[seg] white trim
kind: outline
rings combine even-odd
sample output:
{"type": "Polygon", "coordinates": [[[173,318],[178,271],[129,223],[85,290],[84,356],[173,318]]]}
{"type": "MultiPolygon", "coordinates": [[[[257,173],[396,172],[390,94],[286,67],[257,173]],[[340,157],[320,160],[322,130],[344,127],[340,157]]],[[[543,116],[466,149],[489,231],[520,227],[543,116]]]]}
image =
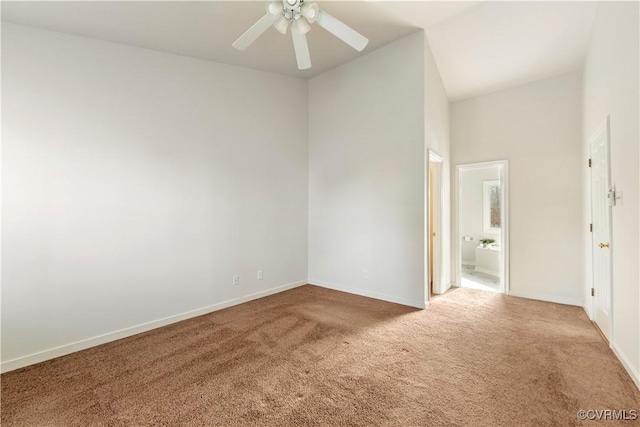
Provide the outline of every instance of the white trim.
{"type": "Polygon", "coordinates": [[[341,285],[331,283],[312,279],[309,279],[308,284],[348,293],[385,301],[388,302],[404,305],[421,309],[425,309],[426,305],[424,301],[408,299],[389,295],[362,289],[341,285]]]}
{"type": "Polygon", "coordinates": [[[428,150],[429,155],[428,160],[431,161],[441,163],[443,163],[443,158],[432,149],[430,147],[428,150]]]}
{"type": "Polygon", "coordinates": [[[632,368],[631,364],[624,354],[618,349],[615,343],[610,343],[610,347],[621,363],[635,384],[640,390],[640,374],[632,368]]]}
{"type": "Polygon", "coordinates": [[[247,302],[291,289],[307,284],[305,280],[269,289],[204,307],[133,326],[116,331],[53,348],[0,363],[0,372],[4,373],[10,371],[86,349],[148,331],[171,324],[247,302]]]}
{"type": "MultiPolygon", "coordinates": [[[[587,266],[590,271],[590,281],[585,282],[587,287],[586,294],[587,295],[584,306],[589,316],[590,320],[595,321],[594,312],[595,314],[595,299],[590,290],[594,287],[593,279],[594,271],[593,273],[594,263],[593,238],[593,233],[591,229],[588,232],[587,258],[587,266]],[[590,309],[586,309],[588,305],[590,309]]],[[[588,166],[587,178],[588,194],[588,203],[589,213],[588,224],[592,226],[593,224],[593,211],[592,178],[591,167],[588,166]]],[[[591,162],[591,144],[588,140],[588,161],[591,162]]]]}
{"type": "Polygon", "coordinates": [[[430,150],[425,143],[425,148],[423,164],[423,177],[422,181],[423,189],[423,252],[422,256],[424,284],[422,285],[425,304],[431,299],[430,285],[429,280],[430,275],[429,266],[430,257],[429,232],[429,216],[430,200],[429,196],[430,188],[430,162],[431,154],[430,150]]]}
{"type": "Polygon", "coordinates": [[[512,289],[509,294],[511,296],[531,299],[549,302],[562,304],[583,307],[583,302],[579,299],[568,297],[563,297],[554,295],[544,294],[534,293],[536,292],[520,291],[514,290],[512,289]]]}
{"type": "Polygon", "coordinates": [[[503,291],[506,295],[510,295],[510,245],[509,241],[510,237],[510,216],[509,193],[510,182],[509,179],[509,164],[507,159],[502,162],[501,176],[503,193],[502,203],[503,215],[503,229],[501,235],[504,265],[503,266],[503,291]]]}

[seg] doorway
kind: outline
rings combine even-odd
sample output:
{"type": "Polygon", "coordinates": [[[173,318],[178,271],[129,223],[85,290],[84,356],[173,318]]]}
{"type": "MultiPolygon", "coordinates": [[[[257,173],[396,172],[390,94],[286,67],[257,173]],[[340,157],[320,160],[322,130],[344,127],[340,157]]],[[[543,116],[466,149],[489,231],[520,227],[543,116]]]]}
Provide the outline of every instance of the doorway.
{"type": "Polygon", "coordinates": [[[590,140],[590,182],[591,204],[592,258],[592,287],[591,292],[593,303],[593,320],[604,335],[611,342],[612,278],[612,271],[611,210],[615,203],[615,193],[611,188],[610,164],[609,117],[605,121],[598,129],[590,140]]]}
{"type": "Polygon", "coordinates": [[[497,161],[460,165],[456,166],[456,246],[456,286],[494,292],[508,293],[509,285],[509,274],[508,185],[508,161],[497,161]]]}
{"type": "Polygon", "coordinates": [[[426,198],[426,237],[425,241],[427,258],[425,275],[426,279],[426,291],[425,299],[427,303],[431,298],[432,295],[439,294],[443,292],[442,279],[442,213],[443,203],[442,199],[443,193],[442,189],[443,181],[442,177],[443,169],[443,159],[436,153],[432,150],[428,150],[428,164],[426,180],[426,187],[427,191],[426,198]]]}

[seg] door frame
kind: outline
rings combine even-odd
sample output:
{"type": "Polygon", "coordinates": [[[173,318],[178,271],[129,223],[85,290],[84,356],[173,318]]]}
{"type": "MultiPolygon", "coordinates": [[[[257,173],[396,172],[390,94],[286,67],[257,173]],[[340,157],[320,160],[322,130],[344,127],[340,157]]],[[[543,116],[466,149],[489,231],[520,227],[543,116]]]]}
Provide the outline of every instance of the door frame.
{"type": "Polygon", "coordinates": [[[508,160],[499,160],[455,165],[455,222],[454,226],[455,232],[454,239],[455,237],[455,286],[460,287],[462,279],[461,256],[460,213],[461,190],[460,185],[460,173],[464,170],[480,169],[495,166],[500,166],[501,194],[501,249],[502,247],[501,280],[500,291],[508,296],[510,289],[509,224],[509,185],[508,160]]]}
{"type": "Polygon", "coordinates": [[[425,303],[428,304],[431,298],[430,277],[432,274],[434,291],[442,292],[443,253],[442,249],[443,245],[443,218],[444,196],[443,186],[444,182],[443,177],[443,172],[444,162],[442,157],[432,149],[428,149],[426,157],[425,178],[425,220],[424,235],[425,259],[425,303]],[[430,170],[432,162],[441,164],[437,170],[437,191],[439,195],[436,202],[432,207],[431,198],[431,181],[430,170]],[[431,252],[430,237],[430,221],[432,208],[434,210],[433,215],[438,220],[434,220],[435,225],[434,230],[439,237],[437,245],[434,245],[433,254],[431,252]],[[434,258],[434,272],[430,271],[430,262],[432,255],[434,258]]]}
{"type": "MultiPolygon", "coordinates": [[[[611,344],[613,342],[614,320],[613,316],[614,304],[613,296],[614,292],[613,285],[613,252],[615,249],[613,241],[613,216],[612,207],[608,205],[609,213],[609,228],[608,232],[609,236],[610,252],[609,279],[609,325],[608,331],[602,331],[611,344]]],[[[588,140],[589,160],[592,158],[592,143],[598,139],[603,133],[607,150],[607,170],[609,189],[612,189],[611,170],[611,152],[610,129],[610,116],[607,116],[594,132],[588,140]]],[[[594,233],[590,233],[590,264],[591,276],[590,285],[592,289],[597,290],[595,280],[594,267],[595,269],[595,253],[594,249],[595,243],[595,238],[594,233]]],[[[593,205],[592,170],[589,166],[589,177],[588,188],[590,224],[593,224],[593,205]]],[[[589,313],[590,320],[594,322],[599,329],[602,326],[596,323],[596,298],[591,295],[591,313],[589,313]]]]}

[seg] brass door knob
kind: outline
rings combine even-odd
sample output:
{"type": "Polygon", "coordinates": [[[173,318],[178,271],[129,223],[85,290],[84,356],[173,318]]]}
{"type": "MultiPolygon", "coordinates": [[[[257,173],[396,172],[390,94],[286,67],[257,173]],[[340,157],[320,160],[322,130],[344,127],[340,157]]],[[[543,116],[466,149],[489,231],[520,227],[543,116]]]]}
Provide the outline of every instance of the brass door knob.
{"type": "Polygon", "coordinates": [[[606,243],[599,243],[599,247],[602,248],[609,248],[609,244],[608,242],[606,243]]]}

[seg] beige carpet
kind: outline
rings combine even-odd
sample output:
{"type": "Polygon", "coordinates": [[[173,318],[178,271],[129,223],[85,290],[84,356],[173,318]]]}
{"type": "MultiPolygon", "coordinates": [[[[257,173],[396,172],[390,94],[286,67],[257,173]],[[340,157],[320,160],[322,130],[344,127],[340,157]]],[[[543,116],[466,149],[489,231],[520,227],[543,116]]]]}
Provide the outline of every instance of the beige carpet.
{"type": "MultiPolygon", "coordinates": [[[[303,425],[326,426],[348,425],[371,426],[563,426],[582,425],[576,414],[579,409],[640,409],[640,394],[581,308],[528,300],[461,288],[436,299],[427,310],[419,310],[311,286],[303,287],[2,375],[1,426],[168,426],[303,425]]],[[[606,421],[602,425],[639,425],[632,422],[606,421]]]]}

